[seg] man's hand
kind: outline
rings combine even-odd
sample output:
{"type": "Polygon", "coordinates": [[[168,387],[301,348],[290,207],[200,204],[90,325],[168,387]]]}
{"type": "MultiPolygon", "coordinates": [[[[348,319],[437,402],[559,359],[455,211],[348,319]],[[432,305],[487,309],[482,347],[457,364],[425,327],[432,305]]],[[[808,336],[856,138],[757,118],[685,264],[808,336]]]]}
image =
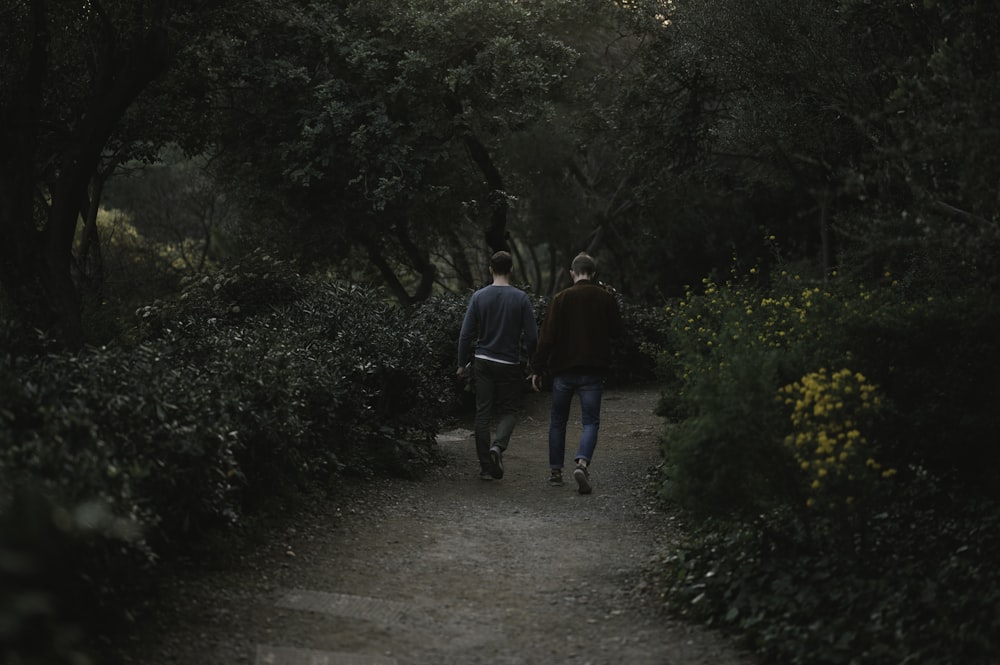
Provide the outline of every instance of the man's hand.
{"type": "Polygon", "coordinates": [[[535,374],[531,374],[529,377],[532,387],[535,392],[541,392],[541,387],[542,379],[541,375],[535,374]]]}

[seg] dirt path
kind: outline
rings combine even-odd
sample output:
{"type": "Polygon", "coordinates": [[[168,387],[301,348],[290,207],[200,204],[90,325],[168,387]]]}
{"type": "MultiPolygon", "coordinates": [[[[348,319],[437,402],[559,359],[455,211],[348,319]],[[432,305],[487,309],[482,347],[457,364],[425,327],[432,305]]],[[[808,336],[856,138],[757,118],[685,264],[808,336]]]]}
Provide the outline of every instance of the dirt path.
{"type": "MultiPolygon", "coordinates": [[[[607,390],[600,439],[593,467],[594,493],[581,497],[569,475],[563,488],[547,486],[547,394],[529,396],[506,458],[503,481],[479,481],[470,427],[442,434],[439,443],[449,463],[421,481],[377,481],[364,488],[346,509],[323,507],[231,569],[176,582],[162,602],[161,625],[130,648],[125,661],[147,665],[252,663],[258,665],[528,664],[731,665],[751,663],[717,635],[656,615],[654,594],[644,593],[644,570],[653,556],[669,548],[675,530],[673,518],[659,511],[644,491],[648,471],[657,461],[656,437],[661,422],[654,414],[656,390],[607,390]]],[[[574,403],[570,437],[579,431],[578,409],[574,403]]]]}

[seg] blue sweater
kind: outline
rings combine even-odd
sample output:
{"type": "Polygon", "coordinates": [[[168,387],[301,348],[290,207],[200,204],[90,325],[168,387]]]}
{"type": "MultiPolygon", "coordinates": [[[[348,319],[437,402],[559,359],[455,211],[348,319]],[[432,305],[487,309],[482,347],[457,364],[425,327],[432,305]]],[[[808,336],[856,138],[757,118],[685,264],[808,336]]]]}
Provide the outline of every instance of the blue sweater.
{"type": "Polygon", "coordinates": [[[463,367],[471,361],[474,351],[476,356],[508,363],[518,363],[521,359],[521,342],[522,332],[528,358],[535,352],[538,336],[537,325],[532,305],[526,293],[516,287],[492,284],[476,291],[471,297],[463,321],[458,344],[458,366],[463,367]]]}

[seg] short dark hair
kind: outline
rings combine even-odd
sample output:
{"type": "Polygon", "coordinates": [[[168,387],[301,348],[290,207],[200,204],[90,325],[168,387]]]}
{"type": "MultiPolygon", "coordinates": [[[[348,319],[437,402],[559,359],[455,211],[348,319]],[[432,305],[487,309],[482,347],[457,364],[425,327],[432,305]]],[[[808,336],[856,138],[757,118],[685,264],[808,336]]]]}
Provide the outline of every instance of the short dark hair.
{"type": "Polygon", "coordinates": [[[597,268],[595,259],[585,252],[580,252],[574,259],[571,265],[571,270],[578,275],[587,275],[592,276],[596,274],[597,268]]]}
{"type": "Polygon", "coordinates": [[[490,268],[495,274],[504,275],[509,275],[513,268],[513,259],[511,254],[506,251],[497,251],[492,256],[490,260],[490,268]]]}

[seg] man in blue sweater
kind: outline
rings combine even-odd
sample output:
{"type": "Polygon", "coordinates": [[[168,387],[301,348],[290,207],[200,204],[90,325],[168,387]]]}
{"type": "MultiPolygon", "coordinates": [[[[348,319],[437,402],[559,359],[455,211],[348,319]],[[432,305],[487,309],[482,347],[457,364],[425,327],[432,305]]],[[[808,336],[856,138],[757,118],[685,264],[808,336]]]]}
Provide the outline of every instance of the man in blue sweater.
{"type": "Polygon", "coordinates": [[[476,398],[475,431],[476,448],[480,466],[480,478],[484,480],[499,479],[504,475],[503,456],[508,446],[515,423],[525,377],[521,356],[522,338],[528,358],[535,351],[538,333],[533,307],[526,293],[510,284],[513,261],[510,252],[498,251],[491,258],[489,267],[493,283],[478,290],[471,297],[462,324],[458,345],[458,377],[466,377],[471,364],[476,398]],[[494,414],[498,419],[495,438],[491,438],[491,424],[494,414]]]}
{"type": "Polygon", "coordinates": [[[613,339],[622,336],[624,330],[620,312],[614,295],[596,282],[596,261],[586,253],[581,253],[573,259],[570,271],[573,284],[556,295],[551,302],[543,324],[536,352],[531,359],[531,383],[536,391],[540,390],[543,376],[551,376],[552,382],[549,440],[550,484],[562,485],[568,419],[573,395],[578,395],[581,409],[582,433],[574,456],[575,466],[573,473],[580,494],[591,494],[590,466],[597,443],[604,381],[611,367],[613,339]]]}

